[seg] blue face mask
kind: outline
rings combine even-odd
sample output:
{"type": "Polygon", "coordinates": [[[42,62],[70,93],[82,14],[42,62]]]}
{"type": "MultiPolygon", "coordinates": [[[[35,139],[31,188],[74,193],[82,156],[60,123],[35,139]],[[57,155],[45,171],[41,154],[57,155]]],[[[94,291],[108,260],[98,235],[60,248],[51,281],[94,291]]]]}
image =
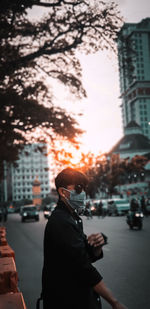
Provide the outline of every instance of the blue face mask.
{"type": "Polygon", "coordinates": [[[70,193],[70,196],[68,200],[67,198],[67,200],[72,208],[75,209],[83,208],[85,205],[86,195],[85,191],[82,191],[82,192],[78,194],[75,190],[71,190],[71,191],[64,188],[64,189],[70,193]]]}

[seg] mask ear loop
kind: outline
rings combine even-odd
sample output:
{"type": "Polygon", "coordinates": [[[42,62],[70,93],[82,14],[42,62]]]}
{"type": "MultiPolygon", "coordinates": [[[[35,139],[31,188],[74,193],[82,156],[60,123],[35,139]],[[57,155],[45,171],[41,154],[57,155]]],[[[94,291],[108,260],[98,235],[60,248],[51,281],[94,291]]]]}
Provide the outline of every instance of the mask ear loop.
{"type": "MultiPolygon", "coordinates": [[[[61,199],[64,203],[66,207],[71,214],[74,220],[78,220],[79,218],[76,212],[76,211],[71,205],[68,199],[69,198],[64,197],[66,196],[61,196],[61,199]]],[[[68,189],[64,188],[66,191],[70,192],[68,189]]]]}
{"type": "MultiPolygon", "coordinates": [[[[65,195],[61,195],[61,199],[64,203],[69,211],[70,211],[72,215],[74,214],[74,210],[71,205],[68,199],[68,198],[65,197],[65,195]]],[[[64,190],[70,193],[71,193],[71,191],[65,188],[63,188],[64,190]]]]}

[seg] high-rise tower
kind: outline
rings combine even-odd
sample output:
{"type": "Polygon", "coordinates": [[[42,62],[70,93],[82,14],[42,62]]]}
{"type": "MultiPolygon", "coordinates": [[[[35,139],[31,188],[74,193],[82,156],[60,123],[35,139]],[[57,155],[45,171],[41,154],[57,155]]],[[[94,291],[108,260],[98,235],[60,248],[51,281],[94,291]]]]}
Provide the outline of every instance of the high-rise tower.
{"type": "Polygon", "coordinates": [[[121,107],[122,111],[122,115],[123,129],[132,121],[134,121],[142,127],[142,133],[150,139],[150,18],[147,18],[138,23],[125,23],[122,28],[119,34],[118,41],[118,55],[119,65],[120,85],[120,89],[122,102],[121,107]]]}

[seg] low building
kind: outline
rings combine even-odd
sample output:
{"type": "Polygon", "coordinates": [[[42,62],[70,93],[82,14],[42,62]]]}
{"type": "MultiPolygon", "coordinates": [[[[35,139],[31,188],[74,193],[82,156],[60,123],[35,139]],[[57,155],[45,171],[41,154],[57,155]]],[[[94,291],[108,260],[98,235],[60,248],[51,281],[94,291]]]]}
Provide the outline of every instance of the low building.
{"type": "Polygon", "coordinates": [[[150,140],[142,133],[142,129],[135,121],[131,121],[126,127],[125,130],[125,134],[113,147],[110,151],[109,150],[108,156],[111,156],[113,154],[119,154],[121,159],[129,158],[127,157],[131,158],[137,155],[145,155],[150,152],[150,140]]]}
{"type": "MultiPolygon", "coordinates": [[[[113,154],[118,154],[120,157],[120,159],[127,159],[127,158],[131,159],[136,156],[143,156],[147,159],[147,161],[150,156],[150,141],[142,132],[142,128],[135,121],[131,121],[126,127],[125,130],[125,134],[112,148],[108,154],[109,159],[113,154]]],[[[127,175],[126,179],[124,179],[123,184],[116,186],[117,191],[124,196],[126,196],[131,197],[129,196],[136,195],[139,199],[141,195],[147,195],[149,190],[150,178],[150,163],[149,165],[148,161],[144,167],[144,171],[141,171],[141,173],[137,173],[135,170],[133,173],[127,175]]]]}
{"type": "Polygon", "coordinates": [[[40,182],[41,196],[39,197],[44,198],[50,193],[50,186],[49,165],[47,153],[47,149],[46,145],[40,144],[31,144],[25,146],[23,151],[21,152],[19,156],[19,160],[16,161],[17,166],[16,168],[13,164],[11,167],[12,190],[12,200],[15,201],[23,200],[24,199],[33,200],[33,193],[32,189],[34,180],[38,177],[38,179],[40,182]]]}

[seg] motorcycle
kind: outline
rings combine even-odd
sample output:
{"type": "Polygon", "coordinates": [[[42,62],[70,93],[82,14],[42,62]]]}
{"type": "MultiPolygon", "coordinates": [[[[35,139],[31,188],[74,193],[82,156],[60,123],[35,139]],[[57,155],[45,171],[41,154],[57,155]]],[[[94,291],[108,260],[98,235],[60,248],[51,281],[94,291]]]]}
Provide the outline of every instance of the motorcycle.
{"type": "Polygon", "coordinates": [[[86,219],[90,219],[91,218],[92,220],[93,215],[92,217],[92,213],[91,208],[93,207],[86,207],[84,213],[84,215],[88,218],[86,219]]]}
{"type": "Polygon", "coordinates": [[[136,227],[140,230],[142,229],[143,225],[143,218],[144,216],[142,212],[141,211],[137,211],[133,212],[134,211],[129,211],[127,215],[127,216],[126,220],[128,225],[129,225],[130,229],[134,229],[132,228],[136,227]]]}

